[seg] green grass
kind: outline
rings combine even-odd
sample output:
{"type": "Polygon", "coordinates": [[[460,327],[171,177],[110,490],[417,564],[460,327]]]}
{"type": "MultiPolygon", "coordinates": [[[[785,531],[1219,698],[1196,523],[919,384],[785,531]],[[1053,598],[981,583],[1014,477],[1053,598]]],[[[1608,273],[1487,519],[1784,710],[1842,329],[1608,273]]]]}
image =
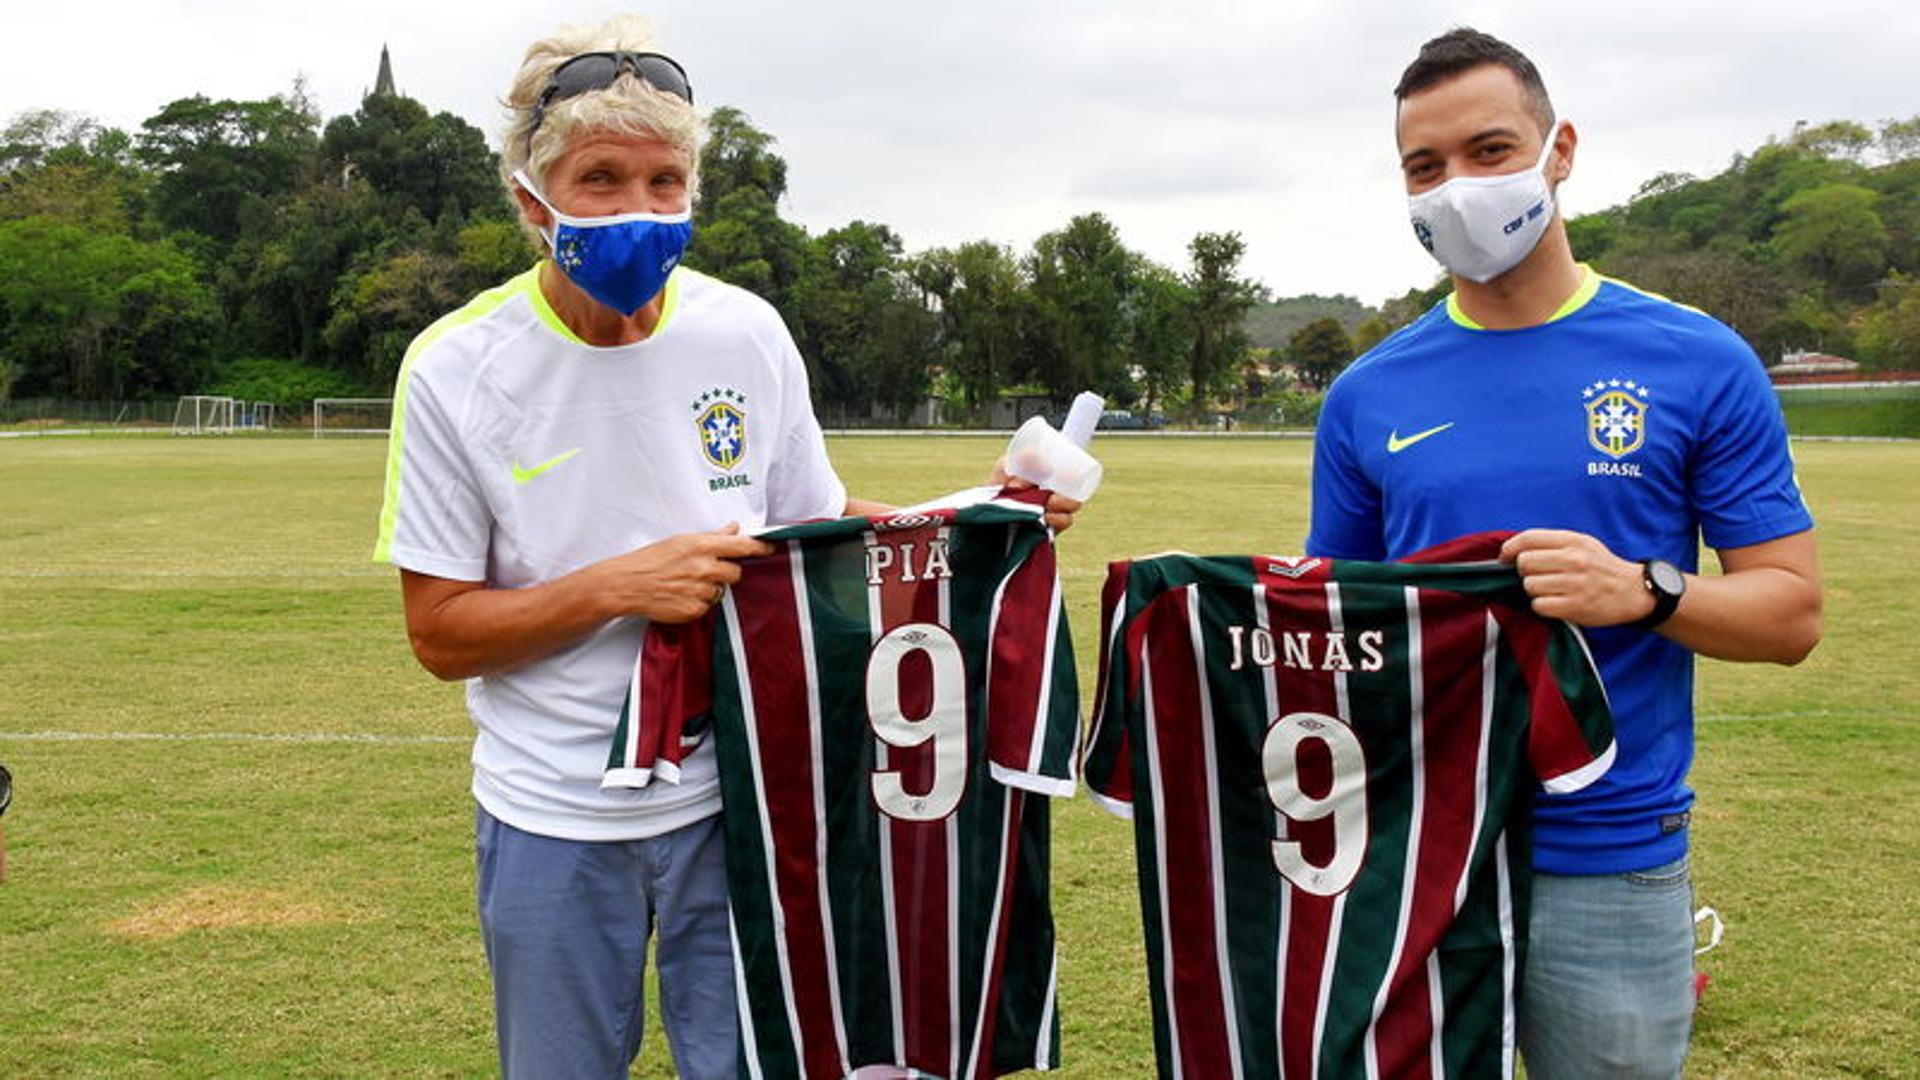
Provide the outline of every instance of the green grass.
{"type": "Polygon", "coordinates": [[[1920,383],[1897,386],[1867,387],[1783,387],[1778,389],[1778,395],[1790,430],[1799,435],[1824,436],[1920,437],[1920,383]]]}
{"type": "MultiPolygon", "coordinates": [[[[493,1070],[488,984],[472,908],[471,819],[461,693],[418,670],[407,651],[392,571],[367,562],[384,451],[377,441],[146,439],[0,440],[0,758],[16,772],[16,804],[3,821],[12,865],[0,892],[0,1077],[476,1076],[493,1070]],[[287,737],[324,732],[389,736],[381,743],[298,741],[287,737]],[[34,732],[92,733],[87,741],[20,737],[34,732]]],[[[1798,669],[1702,663],[1695,855],[1701,896],[1729,921],[1727,943],[1703,962],[1714,981],[1699,1019],[1690,1075],[1705,1077],[1909,1076],[1920,1059],[1914,875],[1920,856],[1920,678],[1910,637],[1920,593],[1909,566],[1920,521],[1910,490],[1920,444],[1799,444],[1802,480],[1819,518],[1828,589],[1827,641],[1798,669]]],[[[1309,445],[1303,440],[1109,440],[1102,445],[1109,483],[1064,542],[1062,558],[1083,667],[1094,662],[1095,595],[1106,559],[1172,548],[1201,552],[1296,551],[1304,534],[1309,445]]],[[[1063,946],[1062,1000],[1067,1078],[1151,1076],[1152,1047],[1128,826],[1076,799],[1057,814],[1055,903],[1063,946]]],[[[856,493],[905,501],[979,481],[997,445],[985,439],[835,439],[832,453],[856,493]]],[[[672,1075],[655,1027],[638,1074],[672,1075]]]]}

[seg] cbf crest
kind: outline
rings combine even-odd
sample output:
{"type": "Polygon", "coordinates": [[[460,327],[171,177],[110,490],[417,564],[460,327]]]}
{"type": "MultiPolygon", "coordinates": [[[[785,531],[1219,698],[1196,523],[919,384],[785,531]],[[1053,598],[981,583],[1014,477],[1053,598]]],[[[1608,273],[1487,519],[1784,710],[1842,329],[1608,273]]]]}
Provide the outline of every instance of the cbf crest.
{"type": "Polygon", "coordinates": [[[731,388],[713,388],[702,393],[691,405],[696,431],[703,456],[713,467],[725,471],[732,470],[743,461],[747,453],[746,430],[746,395],[731,388]]]}
{"type": "Polygon", "coordinates": [[[1609,379],[1597,381],[1583,389],[1589,441],[1593,447],[1617,460],[1644,446],[1650,393],[1648,388],[1631,380],[1609,379]]]}

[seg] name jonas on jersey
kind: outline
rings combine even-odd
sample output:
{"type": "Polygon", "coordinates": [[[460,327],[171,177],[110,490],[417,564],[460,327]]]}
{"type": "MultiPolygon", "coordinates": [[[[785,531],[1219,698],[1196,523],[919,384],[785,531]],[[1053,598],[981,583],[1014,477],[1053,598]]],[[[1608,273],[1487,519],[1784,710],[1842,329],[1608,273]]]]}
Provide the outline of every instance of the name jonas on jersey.
{"type": "Polygon", "coordinates": [[[917,542],[891,543],[878,542],[869,544],[866,549],[866,577],[868,586],[878,586],[885,580],[908,582],[951,578],[947,540],[935,538],[922,544],[917,542]]]}
{"type": "Polygon", "coordinates": [[[1267,628],[1256,626],[1229,626],[1228,631],[1230,650],[1230,670],[1238,671],[1250,664],[1257,667],[1281,667],[1300,670],[1345,672],[1358,671],[1368,672],[1379,671],[1384,665],[1384,631],[1374,630],[1361,632],[1350,642],[1349,635],[1331,632],[1291,631],[1276,634],[1267,628]]]}

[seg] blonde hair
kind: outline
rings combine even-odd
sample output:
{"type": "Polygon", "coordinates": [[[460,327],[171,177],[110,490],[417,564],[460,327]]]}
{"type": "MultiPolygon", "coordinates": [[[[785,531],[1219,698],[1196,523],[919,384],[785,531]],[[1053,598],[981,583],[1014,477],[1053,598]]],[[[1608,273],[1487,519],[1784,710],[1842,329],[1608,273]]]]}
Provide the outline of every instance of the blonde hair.
{"type": "Polygon", "coordinates": [[[501,176],[512,191],[512,172],[522,168],[544,191],[547,171],[578,134],[592,130],[658,138],[686,152],[692,166],[689,178],[689,194],[697,198],[699,153],[707,132],[705,122],[692,104],[674,95],[658,90],[625,70],[609,87],[551,103],[535,128],[535,112],[540,96],[557,67],[583,53],[606,51],[659,51],[649,21],[637,15],[621,14],[595,26],[567,25],[530,45],[503,103],[509,112],[500,157],[501,176]]]}

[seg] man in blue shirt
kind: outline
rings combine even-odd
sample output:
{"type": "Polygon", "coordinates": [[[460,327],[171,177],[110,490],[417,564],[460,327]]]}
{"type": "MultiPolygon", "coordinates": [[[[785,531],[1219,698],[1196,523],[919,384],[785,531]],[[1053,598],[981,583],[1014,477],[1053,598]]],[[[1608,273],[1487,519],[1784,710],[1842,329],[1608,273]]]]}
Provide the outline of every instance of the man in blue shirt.
{"type": "Polygon", "coordinates": [[[1553,108],[1534,64],[1498,38],[1461,28],[1428,42],[1397,85],[1397,135],[1414,234],[1451,274],[1454,293],[1356,362],[1330,389],[1316,437],[1310,554],[1388,560],[1472,531],[1518,530],[1501,554],[1516,565],[1539,613],[1585,626],[1616,716],[1620,755],[1609,774],[1578,794],[1537,798],[1531,940],[1519,1005],[1520,1049],[1532,1077],[1679,1076],[1690,1031],[1692,930],[1687,851],[1693,655],[1796,664],[1821,637],[1821,596],[1812,521],[1795,482],[1781,415],[1757,356],[1730,329],[1704,314],[1606,278],[1574,260],[1553,190],[1571,174],[1578,134],[1553,108]],[[1700,541],[1717,550],[1721,574],[1697,574],[1700,541]]]}

